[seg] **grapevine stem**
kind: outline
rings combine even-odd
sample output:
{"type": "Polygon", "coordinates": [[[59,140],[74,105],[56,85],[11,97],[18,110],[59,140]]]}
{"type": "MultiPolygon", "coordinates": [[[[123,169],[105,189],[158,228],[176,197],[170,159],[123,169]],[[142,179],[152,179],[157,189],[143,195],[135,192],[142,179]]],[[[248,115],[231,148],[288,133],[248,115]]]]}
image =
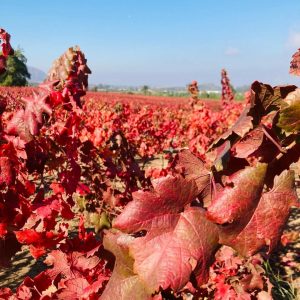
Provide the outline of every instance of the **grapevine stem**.
{"type": "Polygon", "coordinates": [[[282,148],[280,144],[276,141],[273,138],[267,131],[263,125],[262,128],[263,132],[266,136],[278,149],[281,153],[282,154],[287,152],[286,148],[282,148]]]}
{"type": "Polygon", "coordinates": [[[286,147],[284,148],[285,152],[282,152],[277,155],[275,159],[278,160],[282,157],[284,153],[285,153],[296,145],[296,144],[297,143],[295,139],[293,142],[286,147]]]}
{"type": "Polygon", "coordinates": [[[210,175],[213,188],[212,194],[216,195],[216,185],[215,180],[213,174],[210,175]]]}

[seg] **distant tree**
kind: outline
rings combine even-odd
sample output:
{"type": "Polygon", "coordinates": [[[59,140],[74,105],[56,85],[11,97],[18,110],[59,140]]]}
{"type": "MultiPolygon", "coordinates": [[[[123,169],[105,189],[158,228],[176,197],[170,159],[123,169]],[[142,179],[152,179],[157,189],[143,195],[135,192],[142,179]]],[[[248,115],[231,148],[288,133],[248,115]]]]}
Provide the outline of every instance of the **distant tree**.
{"type": "Polygon", "coordinates": [[[141,90],[143,94],[146,94],[144,95],[148,94],[149,90],[149,86],[145,85],[143,86],[142,86],[141,90]]]}
{"type": "Polygon", "coordinates": [[[5,73],[1,75],[0,76],[0,86],[24,86],[28,85],[28,81],[27,80],[31,77],[26,65],[27,61],[26,57],[24,55],[22,50],[20,49],[16,49],[14,55],[8,57],[7,62],[7,69],[5,73]]]}
{"type": "Polygon", "coordinates": [[[98,91],[98,87],[96,86],[95,86],[90,89],[90,90],[94,92],[97,92],[98,91]]]}

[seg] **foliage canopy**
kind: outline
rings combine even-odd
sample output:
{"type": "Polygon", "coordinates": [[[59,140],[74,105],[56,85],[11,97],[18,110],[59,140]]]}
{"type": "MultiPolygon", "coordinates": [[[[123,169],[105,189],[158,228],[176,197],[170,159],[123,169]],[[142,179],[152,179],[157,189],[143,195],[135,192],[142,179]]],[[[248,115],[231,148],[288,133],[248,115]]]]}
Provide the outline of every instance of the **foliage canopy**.
{"type": "Polygon", "coordinates": [[[16,51],[15,49],[14,55],[10,55],[7,59],[6,64],[6,72],[1,75],[0,76],[0,86],[24,86],[28,85],[28,79],[30,79],[30,73],[29,73],[26,65],[27,61],[27,60],[21,49],[17,49],[16,51]]]}

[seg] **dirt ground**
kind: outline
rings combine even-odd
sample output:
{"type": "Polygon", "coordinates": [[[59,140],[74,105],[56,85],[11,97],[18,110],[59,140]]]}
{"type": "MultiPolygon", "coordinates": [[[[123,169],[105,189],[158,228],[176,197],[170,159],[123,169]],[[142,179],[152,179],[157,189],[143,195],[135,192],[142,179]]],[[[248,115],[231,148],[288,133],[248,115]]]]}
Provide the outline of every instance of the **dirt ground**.
{"type": "MultiPolygon", "coordinates": [[[[276,252],[272,254],[270,259],[273,270],[277,273],[278,272],[284,280],[290,282],[293,287],[298,290],[298,296],[300,292],[300,237],[298,236],[295,240],[285,246],[280,246],[276,252]]],[[[24,246],[22,251],[17,253],[12,262],[12,267],[0,271],[0,287],[9,287],[13,289],[20,285],[24,278],[28,276],[30,277],[34,277],[47,267],[43,262],[46,257],[42,257],[37,260],[33,259],[28,250],[28,246],[24,246]]],[[[293,208],[284,233],[290,236],[297,235],[300,231],[300,208],[293,208]]],[[[159,157],[148,164],[148,166],[161,168],[166,166],[166,161],[161,157],[159,157]]],[[[300,181],[299,175],[296,182],[298,186],[297,192],[300,198],[300,181]]]]}

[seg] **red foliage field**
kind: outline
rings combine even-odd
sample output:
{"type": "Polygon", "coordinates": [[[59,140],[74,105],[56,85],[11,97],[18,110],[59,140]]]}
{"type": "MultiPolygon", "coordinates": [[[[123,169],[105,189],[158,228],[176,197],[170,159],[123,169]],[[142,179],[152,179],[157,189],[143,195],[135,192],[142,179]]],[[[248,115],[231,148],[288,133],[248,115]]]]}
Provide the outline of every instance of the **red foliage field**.
{"type": "MultiPolygon", "coordinates": [[[[86,98],[101,99],[101,101],[114,102],[129,103],[139,105],[137,106],[144,105],[164,106],[168,107],[185,106],[189,105],[190,100],[189,98],[177,97],[150,96],[134,94],[111,93],[109,92],[87,92],[86,98]]],[[[221,101],[213,99],[201,99],[211,110],[216,111],[220,110],[221,106],[221,101]]]]}
{"type": "MultiPolygon", "coordinates": [[[[219,103],[198,100],[197,82],[191,83],[192,100],[105,93],[86,93],[89,69],[84,55],[77,46],[69,49],[55,61],[45,82],[34,88],[0,88],[0,268],[10,268],[12,257],[28,248],[33,258],[43,262],[43,268],[35,277],[26,277],[15,290],[7,286],[0,287],[0,299],[189,299],[193,296],[197,299],[272,299],[275,291],[263,265],[269,254],[278,246],[291,206],[298,206],[294,173],[289,166],[299,159],[299,113],[300,93],[296,86],[273,87],[256,81],[252,85],[244,104],[235,103],[230,96],[219,103]],[[166,168],[145,170],[146,163],[158,155],[164,155],[169,162],[166,168]]],[[[0,30],[3,53],[1,71],[5,72],[7,57],[13,54],[7,32],[0,30]]]]}

